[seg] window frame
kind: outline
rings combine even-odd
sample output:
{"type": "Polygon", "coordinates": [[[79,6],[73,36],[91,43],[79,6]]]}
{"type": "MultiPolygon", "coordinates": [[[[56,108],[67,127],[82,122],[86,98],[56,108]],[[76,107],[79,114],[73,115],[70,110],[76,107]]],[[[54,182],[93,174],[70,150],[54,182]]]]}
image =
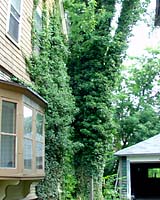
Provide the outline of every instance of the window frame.
{"type": "MultiPolygon", "coordinates": [[[[0,143],[1,141],[1,137],[2,135],[7,136],[14,136],[15,138],[15,149],[14,147],[15,151],[14,153],[15,157],[15,167],[1,167],[0,165],[0,170],[3,171],[4,169],[4,171],[8,170],[6,171],[10,170],[10,172],[14,172],[13,171],[17,172],[18,170],[18,136],[19,138],[18,133],[18,116],[19,102],[13,99],[12,99],[5,97],[0,97],[0,112],[1,110],[0,115],[0,143]],[[1,132],[1,127],[2,111],[2,102],[5,101],[10,103],[14,103],[16,104],[16,108],[15,117],[16,117],[15,122],[15,134],[11,133],[9,133],[1,132]]],[[[1,151],[1,148],[0,150],[1,151]]],[[[1,155],[1,152],[0,153],[1,155]]]]}
{"type": "MultiPolygon", "coordinates": [[[[25,100],[23,102],[23,115],[24,113],[24,107],[26,107],[32,110],[33,115],[32,116],[32,167],[33,168],[29,169],[24,168],[24,154],[23,157],[23,169],[25,174],[29,174],[34,173],[37,175],[39,174],[43,174],[45,167],[45,135],[44,130],[45,120],[45,116],[44,114],[38,105],[34,102],[25,97],[25,100]],[[42,169],[37,169],[36,164],[36,142],[37,144],[36,135],[36,117],[37,113],[40,113],[43,117],[43,140],[42,145],[43,143],[42,164],[42,169]]],[[[24,133],[23,131],[23,145],[24,143],[24,133]]],[[[23,155],[24,153],[24,148],[23,150],[23,155]]],[[[24,123],[23,125],[24,128],[24,123]]],[[[22,121],[24,122],[24,120],[22,121]]]]}
{"type": "Polygon", "coordinates": [[[24,104],[23,107],[23,146],[24,148],[25,146],[25,139],[29,140],[30,142],[31,140],[32,148],[32,157],[31,164],[31,168],[25,168],[24,161],[24,152],[25,152],[23,147],[23,164],[24,171],[29,171],[29,172],[33,170],[34,163],[33,162],[33,154],[34,140],[34,129],[33,131],[34,124],[33,126],[34,118],[34,112],[33,108],[32,108],[26,104],[24,104]],[[31,122],[32,132],[31,137],[26,137],[24,131],[24,107],[26,107],[32,111],[32,124],[31,122]]]}
{"type": "MultiPolygon", "coordinates": [[[[11,7],[12,3],[11,5],[11,0],[9,0],[8,6],[7,21],[6,31],[6,35],[10,41],[16,45],[18,48],[19,46],[21,36],[21,32],[22,18],[22,14],[23,0],[21,0],[20,6],[20,10],[18,14],[19,14],[20,18],[19,16],[19,20],[18,22],[17,18],[14,17],[19,24],[18,25],[18,38],[17,40],[13,37],[9,31],[10,25],[10,14],[12,13],[11,11],[11,7]]],[[[14,9],[18,12],[15,8],[14,9]]]]}
{"type": "Polygon", "coordinates": [[[44,172],[45,164],[45,136],[44,131],[45,133],[44,129],[45,121],[45,117],[44,113],[42,113],[38,111],[36,111],[35,120],[36,123],[36,118],[37,114],[39,114],[43,117],[43,121],[42,134],[42,139],[43,137],[42,141],[37,140],[36,138],[37,132],[37,128],[35,128],[35,165],[36,171],[41,171],[43,170],[44,172]],[[42,168],[38,169],[40,168],[37,168],[37,159],[36,161],[37,157],[37,151],[36,146],[37,148],[37,143],[43,144],[41,145],[43,146],[42,153],[42,168]]]}

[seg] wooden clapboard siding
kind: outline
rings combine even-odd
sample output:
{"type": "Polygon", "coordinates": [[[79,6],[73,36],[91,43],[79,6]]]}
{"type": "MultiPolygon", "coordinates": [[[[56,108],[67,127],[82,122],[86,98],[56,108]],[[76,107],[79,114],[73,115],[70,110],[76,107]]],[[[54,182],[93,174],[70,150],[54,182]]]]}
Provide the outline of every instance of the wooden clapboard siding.
{"type": "MultiPolygon", "coordinates": [[[[25,57],[29,57],[30,56],[32,51],[31,42],[31,29],[33,5],[33,0],[22,0],[21,25],[20,23],[20,38],[19,43],[13,42],[14,40],[9,37],[9,33],[8,35],[6,31],[7,29],[8,18],[9,12],[9,0],[2,0],[0,4],[0,67],[2,67],[12,74],[19,78],[20,79],[26,82],[29,82],[30,80],[29,76],[26,70],[25,57]]],[[[64,13],[63,9],[62,0],[57,0],[57,4],[60,8],[60,12],[62,19],[62,25],[64,34],[68,33],[66,32],[66,26],[64,18],[64,13]]],[[[46,3],[47,3],[47,7],[48,13],[51,13],[55,2],[54,0],[47,0],[46,3]]],[[[38,6],[41,10],[42,8],[42,0],[40,0],[38,6]]]]}
{"type": "Polygon", "coordinates": [[[21,19],[21,23],[20,30],[21,28],[20,35],[20,40],[18,45],[14,44],[9,38],[6,33],[8,16],[9,12],[8,10],[9,8],[9,0],[2,0],[0,6],[0,65],[8,71],[14,75],[22,80],[27,82],[30,81],[29,76],[26,71],[25,58],[23,57],[29,57],[29,54],[30,56],[32,50],[31,45],[31,24],[32,18],[33,0],[23,0],[22,5],[21,19]]]}

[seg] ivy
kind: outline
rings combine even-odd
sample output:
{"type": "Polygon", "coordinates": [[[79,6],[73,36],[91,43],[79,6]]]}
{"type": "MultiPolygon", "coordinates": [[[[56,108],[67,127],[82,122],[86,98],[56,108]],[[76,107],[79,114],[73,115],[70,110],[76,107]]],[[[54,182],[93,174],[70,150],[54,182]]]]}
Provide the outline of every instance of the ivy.
{"type": "Polygon", "coordinates": [[[33,0],[33,3],[34,7],[37,7],[39,2],[39,0],[33,0]]]}
{"type": "MultiPolygon", "coordinates": [[[[60,19],[59,17],[58,8],[53,8],[53,13],[47,19],[46,10],[46,6],[44,2],[43,7],[43,28],[41,33],[37,34],[33,24],[32,35],[33,53],[31,57],[27,60],[28,70],[32,81],[33,81],[37,91],[48,103],[48,107],[46,111],[46,141],[45,156],[46,164],[46,175],[44,180],[38,185],[37,192],[40,199],[57,199],[69,196],[72,191],[74,187],[75,182],[74,177],[74,172],[71,165],[74,145],[70,138],[73,131],[71,125],[74,118],[74,114],[76,111],[74,100],[71,89],[69,85],[69,77],[67,73],[66,63],[68,56],[68,49],[65,38],[61,31],[60,19]],[[38,37],[39,43],[39,52],[38,54],[34,52],[34,46],[38,44],[35,42],[38,37]],[[69,186],[65,181],[66,177],[71,180],[73,184],[69,186]],[[69,189],[68,194],[65,188],[69,189]],[[68,178],[68,172],[71,175],[68,178]]],[[[38,2],[34,0],[35,8],[36,8],[38,2]]]]}
{"type": "MultiPolygon", "coordinates": [[[[65,6],[69,13],[70,30],[69,41],[62,34],[58,9],[55,6],[51,15],[47,19],[45,0],[43,7],[43,15],[42,32],[38,34],[35,29],[33,20],[32,36],[33,52],[31,58],[27,61],[28,67],[28,71],[38,93],[48,101],[48,107],[46,111],[46,147],[45,151],[46,159],[46,177],[39,185],[37,191],[39,199],[61,199],[65,200],[70,199],[81,199],[85,200],[89,199],[93,190],[94,200],[99,200],[103,199],[102,191],[103,175],[107,156],[112,149],[112,142],[114,133],[114,129],[112,121],[111,104],[112,91],[117,77],[119,73],[121,63],[124,58],[132,28],[147,6],[141,4],[139,0],[123,0],[121,12],[118,21],[118,27],[112,35],[112,21],[116,12],[116,0],[65,0],[65,6]],[[39,54],[34,53],[34,48],[37,44],[39,49],[39,54]],[[74,157],[74,168],[73,165],[73,155],[74,157]],[[80,108],[77,111],[76,107],[80,108]]],[[[36,9],[39,0],[34,0],[34,9],[36,9]]]]}
{"type": "Polygon", "coordinates": [[[121,1],[122,7],[118,21],[118,26],[113,35],[112,21],[115,15],[117,0],[109,0],[105,1],[101,0],[91,0],[87,1],[83,0],[73,1],[66,0],[65,6],[69,13],[70,27],[70,34],[69,38],[71,55],[68,63],[69,73],[71,77],[71,84],[76,100],[76,104],[79,109],[74,122],[75,134],[73,138],[75,142],[80,142],[83,146],[75,155],[75,165],[78,182],[77,187],[77,197],[85,200],[89,199],[92,191],[95,200],[99,200],[103,199],[102,192],[102,179],[107,156],[107,155],[112,148],[112,143],[114,132],[113,124],[112,122],[111,105],[112,90],[113,90],[116,78],[119,74],[121,64],[125,55],[128,44],[128,38],[130,37],[132,28],[140,17],[140,15],[145,9],[139,0],[125,0],[121,1]]]}

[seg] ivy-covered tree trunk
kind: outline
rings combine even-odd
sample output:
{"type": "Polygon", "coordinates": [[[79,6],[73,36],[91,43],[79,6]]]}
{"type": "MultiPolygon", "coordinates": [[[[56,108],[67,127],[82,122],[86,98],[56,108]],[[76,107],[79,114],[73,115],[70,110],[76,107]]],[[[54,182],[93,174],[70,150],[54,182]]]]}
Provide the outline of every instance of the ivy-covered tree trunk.
{"type": "MultiPolygon", "coordinates": [[[[70,162],[72,155],[72,151],[73,144],[70,138],[71,138],[72,129],[71,124],[73,120],[75,111],[75,103],[69,83],[69,77],[67,73],[66,63],[68,56],[68,48],[65,42],[65,38],[61,31],[61,25],[60,16],[57,9],[53,7],[53,13],[47,18],[45,4],[44,2],[43,15],[43,28],[41,33],[37,33],[34,29],[34,23],[33,26],[33,44],[39,44],[39,54],[33,53],[32,57],[28,61],[28,70],[31,78],[35,85],[36,89],[42,97],[46,99],[48,103],[48,107],[46,111],[46,139],[45,158],[46,162],[45,171],[46,175],[44,180],[38,185],[37,191],[39,199],[52,200],[50,199],[58,200],[65,194],[69,195],[72,189],[70,186],[70,190],[66,191],[66,185],[65,180],[68,175],[67,173],[70,172],[71,166],[70,162]]],[[[69,174],[72,176],[72,173],[69,174]]]]}
{"type": "Polygon", "coordinates": [[[97,176],[89,171],[88,172],[88,167],[89,166],[85,167],[81,165],[76,168],[77,173],[77,177],[79,181],[79,186],[77,191],[77,199],[84,200],[91,199],[97,199],[101,200],[103,199],[102,192],[102,187],[103,179],[102,181],[104,166],[102,166],[99,170],[97,174],[97,176]]]}
{"type": "Polygon", "coordinates": [[[71,56],[68,63],[69,72],[71,77],[71,84],[76,100],[76,104],[79,109],[74,125],[75,130],[74,141],[82,144],[80,149],[75,153],[75,165],[78,182],[77,187],[77,197],[82,200],[86,200],[91,199],[93,194],[94,200],[99,200],[103,199],[102,190],[102,181],[107,153],[112,145],[113,131],[110,111],[111,107],[111,95],[116,77],[118,74],[127,46],[127,41],[130,35],[133,26],[139,18],[140,14],[145,10],[142,7],[140,0],[125,0],[121,1],[121,11],[118,21],[118,25],[114,34],[113,31],[112,22],[116,12],[116,0],[108,0],[104,1],[100,0],[91,0],[87,1],[83,0],[68,0],[65,5],[69,12],[70,30],[70,46],[71,56]]]}

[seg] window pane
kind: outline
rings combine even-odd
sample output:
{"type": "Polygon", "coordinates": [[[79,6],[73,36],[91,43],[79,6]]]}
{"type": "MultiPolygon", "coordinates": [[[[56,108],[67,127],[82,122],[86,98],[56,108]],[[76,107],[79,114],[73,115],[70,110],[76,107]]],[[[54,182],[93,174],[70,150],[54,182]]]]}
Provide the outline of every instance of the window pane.
{"type": "Polygon", "coordinates": [[[9,29],[8,33],[9,31],[9,33],[12,37],[14,39],[18,42],[19,30],[19,23],[16,19],[12,14],[10,14],[9,29]]]}
{"type": "Polygon", "coordinates": [[[160,168],[149,168],[148,171],[148,178],[160,178],[160,168]]]}
{"type": "Polygon", "coordinates": [[[42,30],[42,19],[38,11],[36,10],[34,15],[35,27],[36,30],[39,34],[42,30]]]}
{"type": "Polygon", "coordinates": [[[21,0],[11,0],[11,5],[20,13],[21,0]]]}
{"type": "Polygon", "coordinates": [[[15,134],[16,130],[16,104],[11,102],[3,101],[2,102],[2,111],[1,126],[1,131],[5,133],[11,133],[15,134]]]}
{"type": "Polygon", "coordinates": [[[11,12],[13,16],[17,19],[18,22],[20,18],[20,14],[15,10],[13,6],[11,6],[11,12]]]}
{"type": "Polygon", "coordinates": [[[36,147],[36,168],[39,169],[43,169],[43,143],[41,143],[37,142],[36,147]]]}
{"type": "Polygon", "coordinates": [[[24,139],[24,168],[27,169],[32,169],[32,140],[26,139],[24,139]]]}
{"type": "Polygon", "coordinates": [[[1,156],[0,167],[7,167],[14,168],[15,166],[15,142],[16,138],[15,140],[16,137],[15,136],[11,136],[1,135],[1,156]]]}
{"type": "Polygon", "coordinates": [[[25,106],[24,107],[24,115],[23,113],[24,119],[24,136],[30,138],[32,138],[32,117],[33,113],[32,115],[32,110],[29,108],[25,106]]]}
{"type": "Polygon", "coordinates": [[[43,136],[44,138],[43,133],[43,125],[44,121],[43,123],[44,119],[43,121],[43,115],[42,115],[39,113],[37,113],[36,118],[36,140],[43,142],[43,136]]]}

